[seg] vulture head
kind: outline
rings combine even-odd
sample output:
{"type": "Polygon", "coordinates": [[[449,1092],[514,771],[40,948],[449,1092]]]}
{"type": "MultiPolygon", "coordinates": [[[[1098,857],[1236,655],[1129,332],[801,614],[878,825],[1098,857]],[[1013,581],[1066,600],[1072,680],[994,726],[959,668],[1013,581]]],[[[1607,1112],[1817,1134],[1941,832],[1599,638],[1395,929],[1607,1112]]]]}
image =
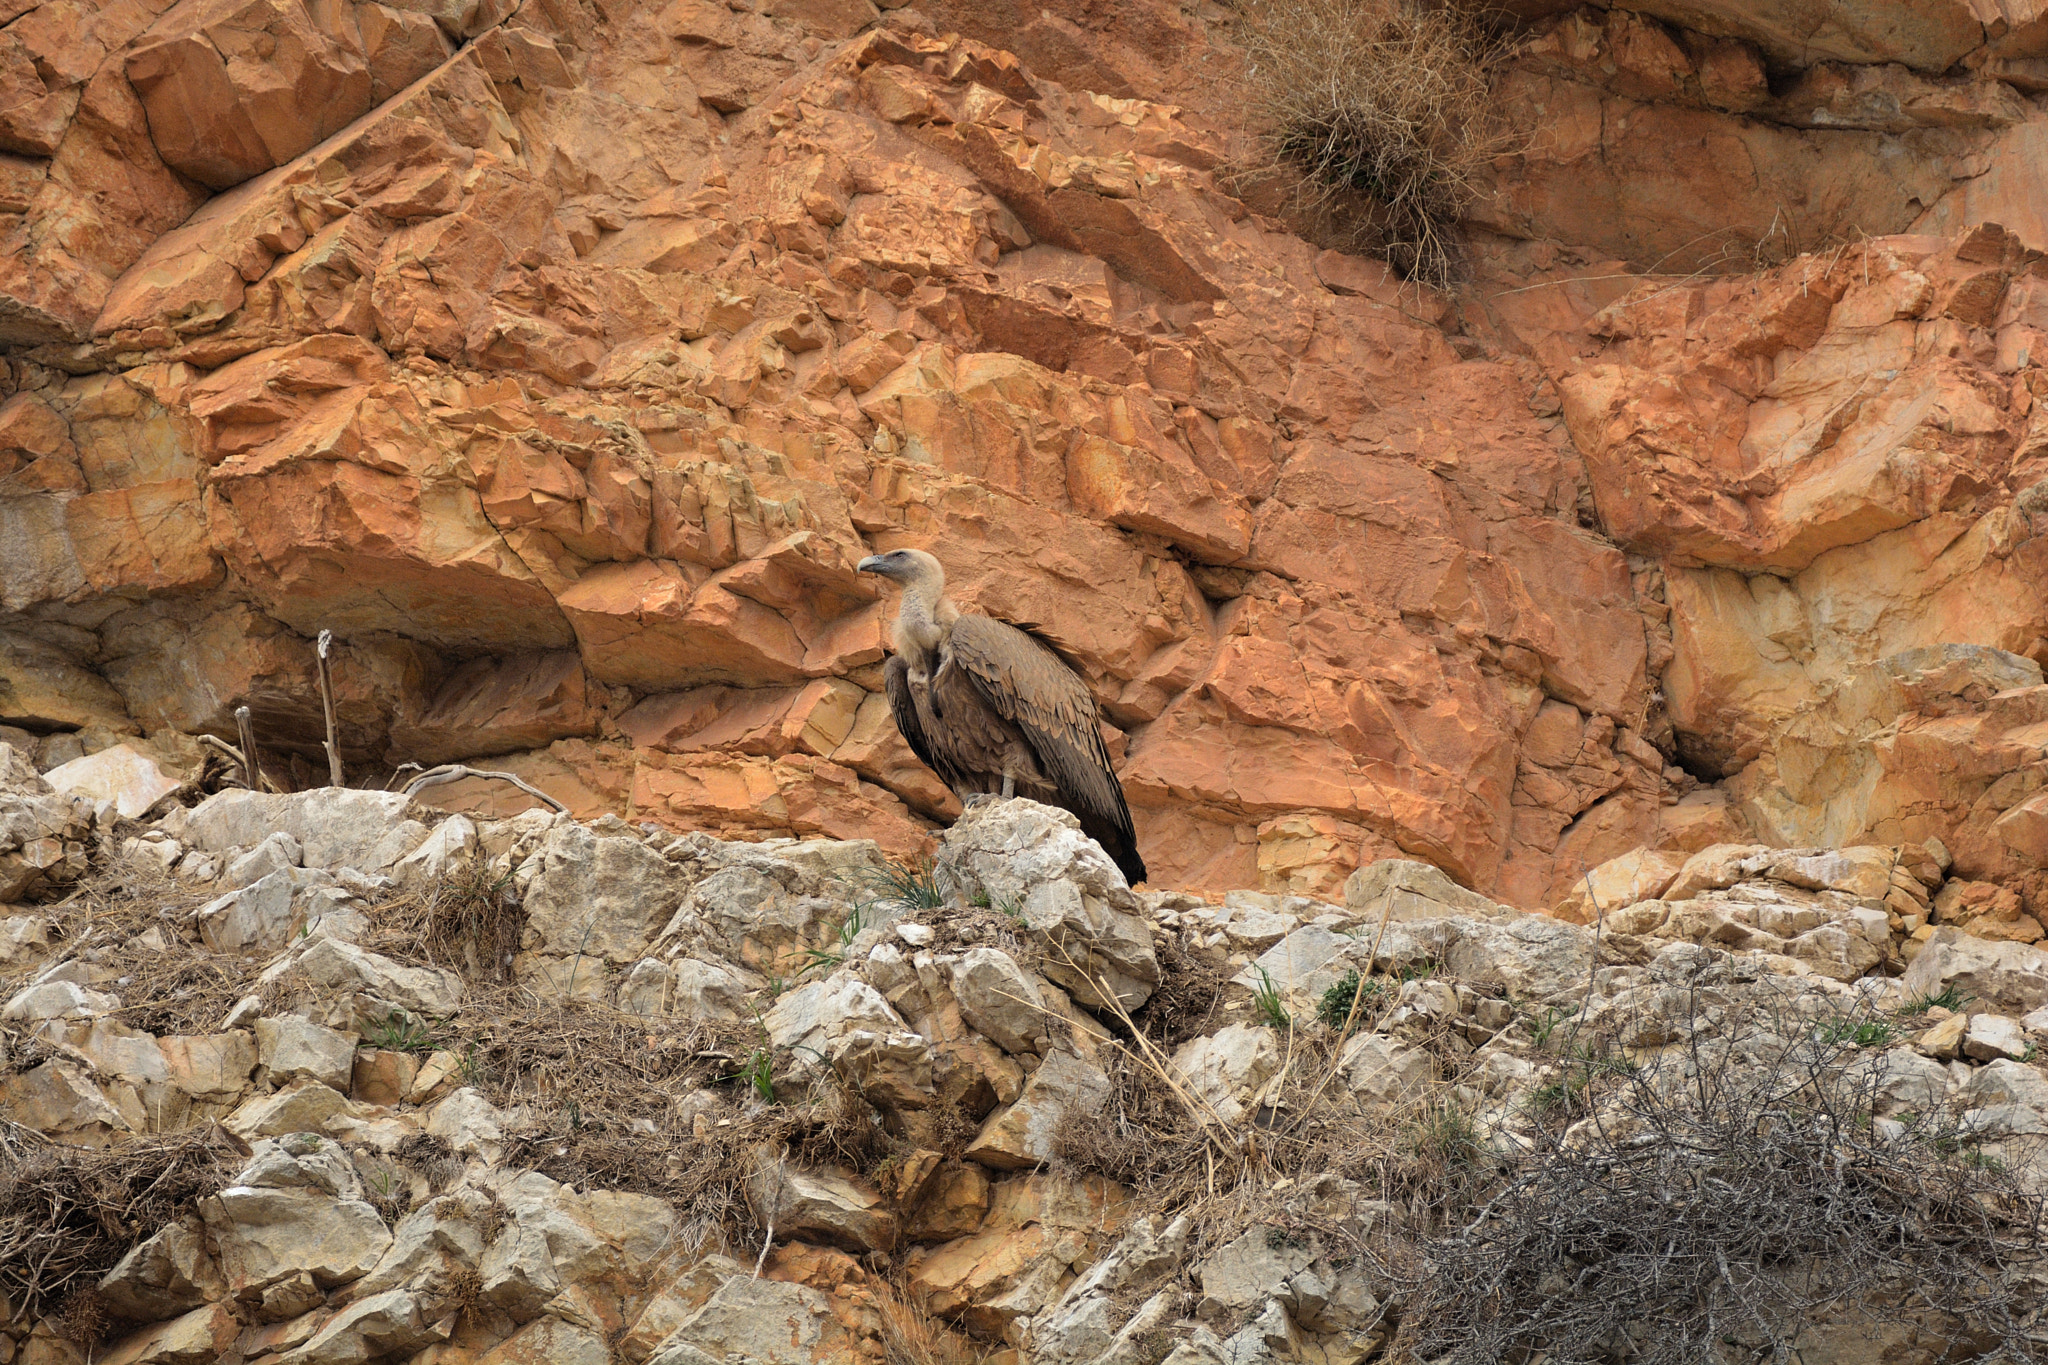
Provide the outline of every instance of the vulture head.
{"type": "Polygon", "coordinates": [[[946,573],[936,557],[924,551],[912,549],[899,549],[883,554],[870,556],[860,561],[856,567],[859,572],[875,574],[895,581],[907,589],[920,589],[927,600],[936,600],[944,587],[946,573]]]}

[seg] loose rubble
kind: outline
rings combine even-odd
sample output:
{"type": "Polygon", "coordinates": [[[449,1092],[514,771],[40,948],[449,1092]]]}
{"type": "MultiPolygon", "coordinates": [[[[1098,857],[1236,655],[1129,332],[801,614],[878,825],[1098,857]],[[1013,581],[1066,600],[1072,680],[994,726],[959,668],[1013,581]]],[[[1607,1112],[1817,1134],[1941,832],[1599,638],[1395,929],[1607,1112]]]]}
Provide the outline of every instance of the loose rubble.
{"type": "Polygon", "coordinates": [[[1682,859],[1633,854],[1597,869],[1553,917],[1477,897],[1426,864],[1385,859],[1353,873],[1341,902],[1239,891],[1215,905],[1183,893],[1132,893],[1066,814],[1025,801],[980,802],[948,835],[930,872],[904,871],[867,842],[731,842],[538,812],[476,823],[370,793],[327,789],[274,797],[227,791],[141,827],[111,807],[79,813],[77,895],[5,906],[0,1088],[0,1161],[141,1161],[166,1142],[199,1143],[201,1178],[117,1245],[93,1240],[65,1282],[42,1284],[0,1250],[10,1360],[168,1362],[232,1356],[273,1365],[462,1359],[816,1362],[885,1358],[913,1334],[938,1358],[1105,1365],[1363,1361],[1426,1320],[1410,1287],[1360,1248],[1416,1219],[1346,1173],[1368,1158],[1438,1189],[1555,1142],[1560,1123],[1626,1102],[1579,1059],[1628,1056],[1636,1076],[1735,1038],[1827,1036],[1881,1136],[1951,1113],[1953,1134],[2028,1188],[2048,1189],[2030,1135],[2048,1134],[2048,1078],[2033,1061],[2048,1024],[2048,959],[1976,892],[1953,893],[1939,843],[1807,851],[1719,845],[1682,859]],[[463,954],[447,926],[516,916],[510,962],[463,954]],[[178,1033],[139,1026],[165,979],[210,1016],[178,1033]],[[210,978],[140,977],[145,961],[203,963],[210,978]]]}

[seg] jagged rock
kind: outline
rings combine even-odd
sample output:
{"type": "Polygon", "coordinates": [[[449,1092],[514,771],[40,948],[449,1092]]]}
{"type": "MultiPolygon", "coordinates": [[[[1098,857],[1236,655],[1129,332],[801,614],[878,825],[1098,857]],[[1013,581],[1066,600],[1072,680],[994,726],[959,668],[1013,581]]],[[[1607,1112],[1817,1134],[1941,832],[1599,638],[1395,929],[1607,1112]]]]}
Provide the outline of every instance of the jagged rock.
{"type": "Polygon", "coordinates": [[[336,1122],[349,1114],[350,1106],[345,1096],[319,1081],[301,1080],[271,1095],[259,1095],[247,1101],[222,1120],[223,1125],[243,1138],[332,1131],[336,1122]]]}
{"type": "Polygon", "coordinates": [[[687,873],[636,837],[601,837],[582,825],[564,822],[550,830],[535,853],[520,866],[517,877],[527,915],[527,947],[555,955],[583,955],[623,965],[644,958],[658,930],[673,915],[690,883],[687,873]]]}
{"type": "Polygon", "coordinates": [[[1144,1287],[1177,1268],[1185,1253],[1191,1223],[1184,1216],[1169,1223],[1156,1215],[1138,1219],[1111,1250],[1071,1284],[1051,1308],[1033,1319],[1028,1342],[1034,1359],[1066,1365],[1127,1358],[1124,1347],[1160,1326],[1175,1295],[1156,1296],[1128,1315],[1117,1310],[1133,1290],[1144,1287]]]}
{"type": "Polygon", "coordinates": [[[789,1049],[813,1057],[824,1056],[833,1040],[856,1029],[883,1034],[909,1031],[904,1020],[875,989],[850,972],[840,971],[829,977],[784,993],[762,1017],[762,1024],[776,1048],[789,1049]]]}
{"type": "Polygon", "coordinates": [[[1246,1105],[1279,1069],[1282,1051],[1273,1029],[1255,1025],[1233,1024],[1212,1035],[1190,1040],[1172,1055],[1171,1064],[1192,1093],[1224,1124],[1235,1125],[1245,1119],[1246,1105]]]}
{"type": "Polygon", "coordinates": [[[99,1291],[111,1313],[132,1321],[156,1323],[226,1296],[227,1286],[207,1247],[202,1224],[195,1215],[172,1222],[132,1248],[99,1283],[99,1291]]]}
{"type": "Polygon", "coordinates": [[[944,836],[933,876],[946,893],[965,903],[984,896],[988,904],[1015,907],[1032,935],[1046,946],[1041,970],[1087,1008],[1107,1008],[1105,990],[1127,1009],[1140,1008],[1159,980],[1159,970],[1143,909],[1112,862],[1070,813],[1023,799],[982,802],[962,816],[944,836]]]}
{"type": "Polygon", "coordinates": [[[302,866],[303,852],[297,840],[282,830],[267,836],[246,852],[230,858],[223,876],[224,882],[232,889],[244,888],[280,870],[302,866]]]}
{"type": "Polygon", "coordinates": [[[852,1358],[854,1342],[832,1312],[831,1299],[807,1286],[734,1275],[651,1352],[645,1365],[705,1365],[709,1361],[746,1360],[765,1365],[810,1365],[820,1361],[852,1358]]]}
{"type": "Polygon", "coordinates": [[[1984,941],[1951,927],[1937,928],[1908,968],[1902,985],[1907,992],[1927,999],[1950,989],[2014,1016],[2048,1004],[2048,951],[2017,943],[1984,941]]]}
{"type": "Polygon", "coordinates": [[[0,963],[11,963],[49,949],[49,920],[33,915],[13,915],[0,918],[0,963]]]}
{"type": "Polygon", "coordinates": [[[39,781],[40,792],[0,792],[0,903],[44,896],[84,875],[87,867],[87,840],[91,825],[92,805],[82,798],[52,793],[39,781]]]}
{"type": "Polygon", "coordinates": [[[531,1321],[479,1358],[479,1365],[608,1365],[612,1358],[604,1336],[588,1327],[549,1315],[531,1321]]]}
{"type": "Polygon", "coordinates": [[[1017,1100],[990,1118],[963,1154],[969,1159],[996,1170],[1028,1169],[1053,1159],[1058,1128],[1066,1114],[1089,1115],[1109,1099],[1110,1081],[1096,1065],[1065,1051],[1054,1050],[1045,1056],[1036,1070],[1029,1075],[1017,1100]]]}
{"type": "Polygon", "coordinates": [[[727,967],[693,958],[681,958],[671,964],[673,979],[673,1011],[681,1017],[700,1020],[735,1020],[748,1018],[746,984],[727,967]]]}
{"type": "Polygon", "coordinates": [[[360,1103],[390,1106],[409,1101],[419,1070],[419,1063],[412,1054],[395,1050],[366,1048],[356,1052],[352,1061],[349,1096],[360,1103]]]}
{"type": "Polygon", "coordinates": [[[114,1343],[98,1360],[119,1365],[211,1365],[225,1354],[239,1335],[242,1327],[228,1304],[218,1303],[194,1309],[169,1321],[155,1324],[114,1343]]]}
{"type": "Polygon", "coordinates": [[[375,1209],[361,1199],[361,1183],[345,1153],[329,1141],[303,1132],[259,1146],[235,1183],[200,1203],[200,1212],[219,1252],[220,1266],[231,1292],[242,1298],[303,1272],[324,1289],[348,1283],[368,1274],[389,1247],[392,1235],[375,1209]]]}
{"type": "Polygon", "coordinates": [[[494,1160],[501,1150],[507,1127],[507,1117],[474,1089],[463,1086],[437,1102],[426,1119],[425,1128],[428,1133],[445,1141],[460,1155],[478,1154],[494,1160]]]}
{"type": "Polygon", "coordinates": [[[1397,921],[1437,918],[1456,914],[1486,918],[1510,912],[1508,908],[1456,884],[1440,870],[1430,864],[1400,859],[1381,859],[1352,873],[1343,886],[1344,904],[1348,913],[1361,922],[1375,924],[1385,915],[1397,921]]]}
{"type": "Polygon", "coordinates": [[[146,1121],[138,1106],[132,1118],[113,1103],[106,1092],[74,1067],[52,1059],[27,1071],[0,1077],[0,1117],[47,1134],[89,1134],[95,1131],[140,1131],[146,1121]]]}
{"type": "Polygon", "coordinates": [[[621,984],[618,993],[618,1007],[624,1011],[647,1016],[666,1014],[669,993],[674,980],[674,973],[657,959],[648,958],[636,963],[621,984]]]}
{"type": "Polygon", "coordinates": [[[920,1185],[904,1236],[918,1242],[940,1242],[970,1235],[978,1230],[990,1205],[991,1183],[983,1168],[967,1161],[934,1162],[928,1177],[920,1185]]]}
{"type": "Polygon", "coordinates": [[[433,1199],[408,1212],[392,1229],[392,1240],[387,1250],[352,1292],[361,1298],[398,1288],[417,1288],[431,1276],[443,1283],[451,1266],[476,1266],[485,1253],[483,1230],[490,1201],[478,1191],[467,1190],[433,1199]]]}
{"type": "Polygon", "coordinates": [[[563,1287],[544,1230],[530,1217],[507,1226],[487,1248],[480,1265],[481,1291],[486,1299],[518,1323],[533,1320],[563,1287]]]}
{"type": "Polygon", "coordinates": [[[888,1033],[856,1028],[843,1032],[829,1043],[825,1055],[835,1071],[867,1101],[886,1113],[927,1109],[935,1102],[933,1049],[923,1036],[907,1029],[888,1033]]]}
{"type": "Polygon", "coordinates": [[[127,744],[118,744],[53,767],[43,774],[43,781],[56,793],[81,797],[94,803],[112,801],[118,814],[125,819],[139,819],[164,798],[182,786],[178,780],[165,774],[151,758],[127,744]]]}
{"type": "Polygon", "coordinates": [[[1878,1117],[1889,1117],[1905,1111],[1931,1113],[1946,1098],[1950,1077],[1945,1067],[1908,1047],[1895,1047],[1877,1055],[1850,1072],[1858,1088],[1867,1086],[1873,1110],[1878,1117]]]}
{"type": "Polygon", "coordinates": [[[1375,1105],[1389,1106],[1409,1103],[1421,1096],[1435,1080],[1435,1068],[1427,1051],[1378,1034],[1364,1034],[1346,1041],[1337,1061],[1349,1089],[1362,1100],[1375,1105]]]}
{"type": "Polygon", "coordinates": [[[697,836],[682,839],[667,852],[670,858],[685,857],[700,870],[700,876],[660,935],[663,942],[680,941],[698,957],[721,958],[763,975],[791,975],[806,965],[805,949],[831,948],[867,893],[865,882],[885,866],[879,848],[870,841],[815,840],[799,844],[725,845],[697,836]]]}
{"type": "Polygon", "coordinates": [[[1971,1131],[1991,1135],[2048,1135],[2048,1079],[2032,1066],[2013,1060],[1998,1058],[1977,1069],[1958,1089],[1954,1099],[1964,1124],[1971,1131]]]}
{"type": "Polygon", "coordinates": [[[1035,1052],[1043,1048],[1048,1008],[1033,978],[1007,953],[991,947],[976,947],[948,964],[950,988],[967,1023],[1010,1053],[1035,1052]]]}
{"type": "Polygon", "coordinates": [[[1961,1048],[1964,1055],[1974,1060],[1987,1062],[2003,1058],[2018,1060],[2024,1058],[2033,1050],[2018,1022],[2000,1015],[1985,1013],[1971,1017],[1961,1048]]]}
{"type": "Polygon", "coordinates": [[[923,1296],[930,1309],[986,1339],[1004,1338],[1019,1319],[1033,1317],[1055,1302],[1078,1262],[1091,1261],[1099,1248],[1099,1231],[1123,1199],[1122,1191],[1098,1178],[1074,1180],[1047,1173],[1003,1179],[991,1192],[990,1207],[979,1231],[912,1257],[909,1264],[911,1288],[923,1296]]]}
{"type": "Polygon", "coordinates": [[[169,1083],[193,1097],[218,1102],[229,1102],[240,1097],[260,1059],[253,1033],[229,1027],[219,1034],[195,1036],[170,1036],[158,1040],[169,1083]]]}
{"type": "Polygon", "coordinates": [[[304,951],[266,972],[266,977],[292,967],[316,986],[361,994],[381,1009],[372,1017],[380,1019],[394,1008],[435,1018],[456,1014],[462,998],[461,979],[453,973],[434,968],[408,966],[349,944],[323,937],[311,940],[304,951]]]}
{"type": "Polygon", "coordinates": [[[20,991],[0,1010],[0,1020],[32,1024],[48,1020],[93,1019],[121,1006],[121,1002],[117,996],[91,990],[69,980],[49,980],[20,991]]]}
{"type": "Polygon", "coordinates": [[[202,906],[195,914],[203,940],[216,952],[275,951],[290,943],[295,920],[294,901],[301,879],[308,875],[288,864],[202,906]]]}
{"type": "Polygon", "coordinates": [[[795,1168],[782,1153],[756,1152],[747,1182],[747,1198],[757,1217],[793,1238],[823,1242],[856,1253],[894,1250],[900,1231],[900,1219],[881,1194],[845,1172],[826,1169],[807,1171],[795,1168]]]}
{"type": "Polygon", "coordinates": [[[1455,932],[1440,957],[1447,974],[1475,985],[1499,986],[1515,999],[1547,1001],[1574,990],[1582,990],[1594,964],[1592,936],[1587,930],[1538,916],[1515,913],[1492,921],[1454,920],[1455,932]]]}
{"type": "Polygon", "coordinates": [[[308,1342],[278,1357],[278,1365],[365,1365],[371,1361],[412,1352],[447,1338],[454,1322],[428,1323],[423,1317],[418,1299],[407,1291],[392,1290],[355,1301],[336,1314],[308,1342]]]}
{"type": "Polygon", "coordinates": [[[474,855],[478,847],[478,832],[475,823],[465,816],[458,814],[450,817],[434,828],[433,832],[411,852],[393,864],[389,875],[398,885],[410,887],[427,887],[474,855]]]}
{"type": "Polygon", "coordinates": [[[424,824],[406,818],[408,799],[401,794],[337,788],[321,788],[284,795],[237,790],[221,791],[192,808],[174,811],[161,825],[165,833],[192,848],[215,854],[254,847],[275,832],[287,834],[300,845],[306,868],[353,868],[366,873],[380,873],[414,850],[429,834],[424,824]]]}
{"type": "Polygon", "coordinates": [[[1560,919],[1581,925],[1599,922],[1610,912],[1664,896],[1688,861],[1682,854],[1646,849],[1637,849],[1599,865],[1574,881],[1569,892],[1552,911],[1560,919]]]}
{"type": "Polygon", "coordinates": [[[350,1088],[354,1067],[356,1037],[321,1027],[297,1016],[277,1016],[257,1020],[254,1029],[261,1062],[273,1084],[283,1085],[299,1079],[314,1080],[342,1093],[350,1088]]]}
{"type": "Polygon", "coordinates": [[[1944,1061],[1954,1059],[1959,1052],[1969,1025],[1969,1016],[1959,1014],[1937,1021],[1913,1043],[1917,1050],[1928,1057],[1944,1061]]]}
{"type": "Polygon", "coordinates": [[[635,1365],[644,1360],[731,1278],[747,1274],[749,1268],[723,1256],[712,1255],[690,1265],[651,1296],[618,1344],[619,1353],[635,1365]]]}

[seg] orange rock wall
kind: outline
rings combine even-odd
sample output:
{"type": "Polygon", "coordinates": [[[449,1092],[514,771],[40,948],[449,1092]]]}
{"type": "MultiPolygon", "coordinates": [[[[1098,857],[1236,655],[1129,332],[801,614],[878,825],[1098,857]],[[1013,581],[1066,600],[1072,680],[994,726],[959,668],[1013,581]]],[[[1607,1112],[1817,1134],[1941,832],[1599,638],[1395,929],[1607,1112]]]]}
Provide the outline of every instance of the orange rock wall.
{"type": "MultiPolygon", "coordinates": [[[[2037,259],[2018,215],[2048,29],[2010,21],[1995,35],[1958,4],[1909,32],[1872,21],[1793,52],[1767,5],[1684,6],[1650,15],[1535,7],[1502,98],[1536,132],[1475,219],[1469,284],[1442,298],[1302,238],[1239,187],[1229,12],[1211,4],[871,6],[867,0],[45,2],[5,26],[15,101],[0,110],[0,341],[12,348],[0,456],[0,725],[90,739],[144,731],[168,757],[248,704],[286,782],[323,780],[311,638],[328,629],[350,773],[381,781],[393,765],[488,757],[591,813],[711,830],[868,835],[910,853],[955,806],[894,734],[878,689],[890,607],[851,567],[868,551],[913,543],[941,556],[963,605],[1038,626],[1072,656],[1103,698],[1146,857],[1160,885],[1332,892],[1359,862],[1402,851],[1521,905],[1553,903],[1585,868],[1646,842],[1686,848],[1754,833],[1739,775],[1836,675],[1908,646],[1957,640],[2042,655],[2041,560],[2009,532],[2031,453],[2037,259]],[[1755,274],[1670,279],[1670,271],[1912,227],[1755,274]]],[[[440,798],[490,809],[512,789],[463,782],[440,798]]]]}

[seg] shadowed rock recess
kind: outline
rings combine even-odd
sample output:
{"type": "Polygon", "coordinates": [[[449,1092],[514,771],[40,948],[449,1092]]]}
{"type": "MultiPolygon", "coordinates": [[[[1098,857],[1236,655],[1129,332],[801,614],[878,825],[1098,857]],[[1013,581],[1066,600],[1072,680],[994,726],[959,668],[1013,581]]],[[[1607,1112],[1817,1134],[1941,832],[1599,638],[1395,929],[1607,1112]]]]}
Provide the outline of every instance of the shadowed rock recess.
{"type": "Polygon", "coordinates": [[[1266,0],[0,0],[0,1365],[839,1361],[1252,1365],[1262,1361],[2026,1359],[2048,1273],[2023,1214],[2047,1189],[2048,1075],[2048,368],[2048,10],[2035,0],[1644,0],[1635,8],[1508,0],[1494,92],[1516,140],[1466,214],[1453,292],[1402,282],[1257,172],[1239,31],[1266,0]],[[962,809],[896,733],[881,689],[893,604],[855,564],[901,546],[935,553],[960,606],[1038,630],[1095,691],[1151,881],[1134,890],[1064,814],[1020,800],[962,809]],[[1741,1232],[1730,1213],[1825,1207],[1833,1233],[1741,1232]],[[1832,1134],[1742,1160],[1713,1133],[1832,1134]],[[509,772],[566,809],[489,776],[403,788],[443,763],[509,772]],[[1662,1211],[1619,1232],[1571,1223],[1607,1207],[1662,1211]]]}

